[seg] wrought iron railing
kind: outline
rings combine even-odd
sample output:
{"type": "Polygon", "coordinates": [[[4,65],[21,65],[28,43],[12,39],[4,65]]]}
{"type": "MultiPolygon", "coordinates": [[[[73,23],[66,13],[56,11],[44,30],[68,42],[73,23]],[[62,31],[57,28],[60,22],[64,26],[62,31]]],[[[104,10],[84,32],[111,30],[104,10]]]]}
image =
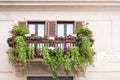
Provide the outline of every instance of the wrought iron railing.
{"type": "Polygon", "coordinates": [[[26,40],[27,44],[27,46],[33,46],[35,51],[35,58],[37,58],[41,57],[41,52],[42,48],[46,46],[50,48],[54,48],[59,47],[63,49],[64,49],[65,45],[71,47],[76,45],[76,40],[70,40],[66,39],[68,40],[41,40],[37,41],[33,40],[26,40]]]}

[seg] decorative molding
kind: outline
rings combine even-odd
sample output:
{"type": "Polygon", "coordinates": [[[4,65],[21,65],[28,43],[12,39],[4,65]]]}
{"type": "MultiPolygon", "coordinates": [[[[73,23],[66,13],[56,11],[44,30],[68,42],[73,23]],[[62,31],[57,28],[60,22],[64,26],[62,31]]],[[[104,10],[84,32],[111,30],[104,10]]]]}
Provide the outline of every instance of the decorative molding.
{"type": "Polygon", "coordinates": [[[102,1],[104,0],[84,0],[86,1],[82,0],[73,0],[75,1],[69,0],[32,0],[34,1],[30,0],[23,0],[25,1],[21,0],[10,0],[12,1],[6,0],[0,0],[0,6],[120,6],[120,0],[108,0],[110,1],[106,0],[102,1]]]}
{"type": "Polygon", "coordinates": [[[120,0],[73,0],[75,1],[71,0],[0,0],[0,10],[112,10],[110,9],[116,10],[120,10],[120,0]]]}

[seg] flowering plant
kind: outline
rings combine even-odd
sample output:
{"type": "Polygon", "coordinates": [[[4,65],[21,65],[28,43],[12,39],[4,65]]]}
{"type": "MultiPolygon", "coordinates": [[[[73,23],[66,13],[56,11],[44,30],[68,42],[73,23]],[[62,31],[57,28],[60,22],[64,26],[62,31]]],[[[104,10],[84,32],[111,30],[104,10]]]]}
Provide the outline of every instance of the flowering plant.
{"type": "Polygon", "coordinates": [[[70,33],[69,35],[67,35],[66,39],[69,40],[76,40],[76,36],[72,36],[70,33]]]}
{"type": "Polygon", "coordinates": [[[48,38],[48,34],[45,34],[43,38],[43,40],[47,40],[48,38]]]}
{"type": "Polygon", "coordinates": [[[63,40],[66,39],[62,36],[59,37],[56,35],[54,36],[55,40],[63,40]]]}
{"type": "Polygon", "coordinates": [[[36,34],[31,34],[32,37],[36,36],[36,34]]]}
{"type": "Polygon", "coordinates": [[[64,49],[65,54],[70,54],[70,46],[65,46],[64,49]]]}

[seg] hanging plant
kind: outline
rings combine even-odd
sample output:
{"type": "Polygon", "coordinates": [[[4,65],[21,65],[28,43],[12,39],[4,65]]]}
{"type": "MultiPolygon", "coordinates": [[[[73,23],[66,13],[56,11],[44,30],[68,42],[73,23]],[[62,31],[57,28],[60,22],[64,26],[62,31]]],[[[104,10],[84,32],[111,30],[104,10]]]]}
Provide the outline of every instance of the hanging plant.
{"type": "Polygon", "coordinates": [[[15,51],[15,49],[11,48],[9,48],[8,53],[8,57],[10,64],[15,65],[16,60],[18,55],[15,51]]]}
{"type": "Polygon", "coordinates": [[[56,56],[51,56],[48,51],[48,47],[43,47],[42,52],[43,59],[43,63],[49,67],[51,71],[53,76],[52,77],[56,80],[58,80],[58,68],[59,64],[58,59],[56,56]]]}
{"type": "Polygon", "coordinates": [[[62,64],[61,64],[63,68],[66,73],[67,76],[70,75],[71,71],[71,63],[70,54],[66,54],[66,52],[63,57],[63,59],[62,64]]]}
{"type": "Polygon", "coordinates": [[[9,62],[14,65],[16,64],[16,61],[19,61],[21,64],[23,70],[26,70],[27,66],[27,64],[28,64],[30,60],[34,59],[34,48],[30,46],[30,47],[27,48],[26,45],[26,43],[23,37],[24,36],[18,36],[14,38],[15,45],[13,46],[15,47],[13,47],[8,50],[9,62]]]}
{"type": "Polygon", "coordinates": [[[34,60],[34,47],[33,46],[29,46],[27,49],[27,53],[26,51],[27,55],[26,53],[28,61],[32,60],[33,58],[34,60]]]}
{"type": "Polygon", "coordinates": [[[82,41],[81,49],[82,53],[82,57],[85,59],[88,65],[92,65],[93,63],[93,56],[94,52],[92,48],[91,49],[91,44],[89,38],[87,37],[83,37],[81,41],[82,41]]]}
{"type": "Polygon", "coordinates": [[[79,75],[82,71],[85,76],[85,67],[84,63],[85,65],[84,61],[84,57],[83,59],[79,52],[79,48],[76,46],[75,46],[71,48],[71,59],[73,63],[73,66],[78,75],[79,75]]]}
{"type": "Polygon", "coordinates": [[[27,62],[26,57],[27,59],[26,52],[26,42],[25,42],[23,37],[21,36],[17,36],[15,39],[16,46],[15,44],[15,50],[18,55],[18,60],[21,62],[23,70],[25,70],[27,66],[27,62]]]}

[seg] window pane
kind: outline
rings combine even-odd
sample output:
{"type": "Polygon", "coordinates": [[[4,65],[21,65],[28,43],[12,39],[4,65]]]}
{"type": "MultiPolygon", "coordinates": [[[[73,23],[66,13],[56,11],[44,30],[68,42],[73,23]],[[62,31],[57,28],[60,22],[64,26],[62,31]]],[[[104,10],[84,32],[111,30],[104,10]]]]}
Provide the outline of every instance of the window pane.
{"type": "Polygon", "coordinates": [[[44,26],[46,25],[42,24],[38,24],[38,36],[44,36],[44,26]]]}
{"type": "Polygon", "coordinates": [[[35,34],[35,24],[29,24],[29,30],[30,34],[35,34]]]}
{"type": "Polygon", "coordinates": [[[58,24],[58,36],[64,36],[64,24],[58,24]]]}
{"type": "Polygon", "coordinates": [[[67,25],[67,29],[66,27],[67,31],[67,35],[71,34],[72,36],[73,34],[73,25],[74,24],[70,23],[68,24],[67,25]]]}

